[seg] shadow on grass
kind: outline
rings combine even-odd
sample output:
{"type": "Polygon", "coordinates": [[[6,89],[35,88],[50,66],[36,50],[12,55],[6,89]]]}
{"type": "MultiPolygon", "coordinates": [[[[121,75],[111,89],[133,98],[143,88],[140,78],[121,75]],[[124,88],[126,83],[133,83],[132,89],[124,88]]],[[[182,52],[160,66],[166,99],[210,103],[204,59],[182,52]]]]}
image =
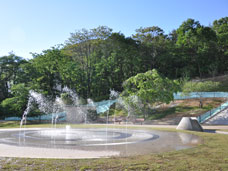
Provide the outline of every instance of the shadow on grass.
{"type": "Polygon", "coordinates": [[[204,129],[204,132],[211,133],[216,133],[216,130],[214,129],[204,129]]]}
{"type": "Polygon", "coordinates": [[[192,111],[196,110],[200,110],[202,112],[200,113],[207,111],[211,109],[212,108],[207,106],[203,108],[187,106],[176,106],[176,107],[161,109],[149,114],[148,119],[154,120],[155,119],[161,119],[167,117],[165,116],[169,116],[183,113],[187,114],[192,111]]]}
{"type": "Polygon", "coordinates": [[[175,114],[176,112],[176,107],[172,107],[174,108],[169,108],[164,110],[156,111],[156,113],[154,114],[149,114],[148,118],[152,120],[155,119],[160,119],[165,117],[169,115],[175,114]]]}
{"type": "Polygon", "coordinates": [[[194,109],[198,109],[198,107],[182,106],[178,106],[174,108],[176,108],[176,111],[175,109],[176,113],[179,112],[186,112],[194,109]]]}

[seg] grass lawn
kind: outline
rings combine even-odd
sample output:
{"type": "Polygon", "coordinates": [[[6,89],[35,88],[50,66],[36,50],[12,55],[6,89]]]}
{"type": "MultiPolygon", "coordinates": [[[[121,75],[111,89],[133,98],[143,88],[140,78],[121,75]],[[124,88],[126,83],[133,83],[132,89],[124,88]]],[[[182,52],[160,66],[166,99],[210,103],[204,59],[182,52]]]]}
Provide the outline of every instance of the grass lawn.
{"type": "MultiPolygon", "coordinates": [[[[165,153],[146,155],[120,158],[116,157],[99,159],[68,159],[70,160],[62,159],[40,159],[18,158],[0,158],[0,170],[59,170],[63,171],[72,170],[118,170],[170,170],[209,170],[213,171],[218,170],[228,170],[228,135],[217,134],[196,132],[184,131],[197,135],[203,138],[203,144],[199,145],[195,148],[176,151],[165,153]]],[[[17,126],[15,122],[11,122],[7,124],[5,123],[0,123],[3,128],[7,128],[11,125],[13,127],[17,126]]],[[[26,127],[46,127],[49,125],[42,124],[40,125],[29,125],[26,127]]],[[[158,130],[173,131],[177,131],[174,129],[160,129],[158,130]]],[[[150,127],[145,129],[151,129],[150,127]]]]}

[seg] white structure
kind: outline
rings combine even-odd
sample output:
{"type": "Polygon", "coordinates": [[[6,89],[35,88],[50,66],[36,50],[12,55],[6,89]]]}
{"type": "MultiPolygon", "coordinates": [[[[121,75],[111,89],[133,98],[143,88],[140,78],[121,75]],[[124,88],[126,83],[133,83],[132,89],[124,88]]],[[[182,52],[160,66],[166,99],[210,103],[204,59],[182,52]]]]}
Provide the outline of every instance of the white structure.
{"type": "Polygon", "coordinates": [[[203,129],[199,123],[197,119],[188,117],[183,117],[178,125],[176,129],[182,130],[186,130],[199,131],[203,132],[203,129]]]}

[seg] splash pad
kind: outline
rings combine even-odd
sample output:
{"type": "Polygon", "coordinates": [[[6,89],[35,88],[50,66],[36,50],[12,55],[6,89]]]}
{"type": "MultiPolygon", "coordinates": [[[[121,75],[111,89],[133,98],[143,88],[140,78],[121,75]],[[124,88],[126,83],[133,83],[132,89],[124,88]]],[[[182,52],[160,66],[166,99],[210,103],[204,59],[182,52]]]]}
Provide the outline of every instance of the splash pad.
{"type": "Polygon", "coordinates": [[[95,158],[117,156],[126,156],[150,154],[165,152],[190,148],[201,142],[200,138],[194,135],[185,133],[160,131],[141,129],[110,128],[73,128],[67,127],[64,129],[30,128],[18,129],[10,129],[0,130],[0,157],[15,157],[38,158],[95,158]]]}

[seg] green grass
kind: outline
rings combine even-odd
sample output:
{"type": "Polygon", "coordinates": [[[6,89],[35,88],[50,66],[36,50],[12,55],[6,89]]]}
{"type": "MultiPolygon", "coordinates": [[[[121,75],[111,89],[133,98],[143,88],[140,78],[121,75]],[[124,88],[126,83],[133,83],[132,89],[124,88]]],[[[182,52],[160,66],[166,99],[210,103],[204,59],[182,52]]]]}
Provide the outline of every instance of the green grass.
{"type": "Polygon", "coordinates": [[[3,121],[1,122],[0,123],[0,128],[19,128],[20,126],[20,122],[18,121],[3,121]]]}
{"type": "MultiPolygon", "coordinates": [[[[171,152],[165,153],[146,155],[127,157],[117,157],[98,159],[79,159],[81,160],[71,159],[68,160],[64,159],[40,159],[18,158],[0,158],[0,170],[51,170],[62,170],[66,171],[77,170],[118,170],[160,170],[202,170],[202,171],[207,170],[211,171],[220,170],[228,170],[228,136],[226,135],[207,133],[185,131],[181,131],[184,132],[191,133],[199,136],[203,138],[203,144],[199,145],[194,148],[171,152]]],[[[158,129],[160,130],[173,131],[177,131],[174,129],[158,129]]],[[[32,125],[36,127],[38,125],[32,125]]],[[[40,125],[43,126],[48,126],[46,125],[40,125]]]]}
{"type": "Polygon", "coordinates": [[[228,92],[228,75],[224,75],[222,76],[212,77],[210,78],[202,79],[202,81],[211,81],[220,83],[217,85],[219,86],[214,87],[213,89],[207,90],[205,91],[218,92],[228,92]]]}

